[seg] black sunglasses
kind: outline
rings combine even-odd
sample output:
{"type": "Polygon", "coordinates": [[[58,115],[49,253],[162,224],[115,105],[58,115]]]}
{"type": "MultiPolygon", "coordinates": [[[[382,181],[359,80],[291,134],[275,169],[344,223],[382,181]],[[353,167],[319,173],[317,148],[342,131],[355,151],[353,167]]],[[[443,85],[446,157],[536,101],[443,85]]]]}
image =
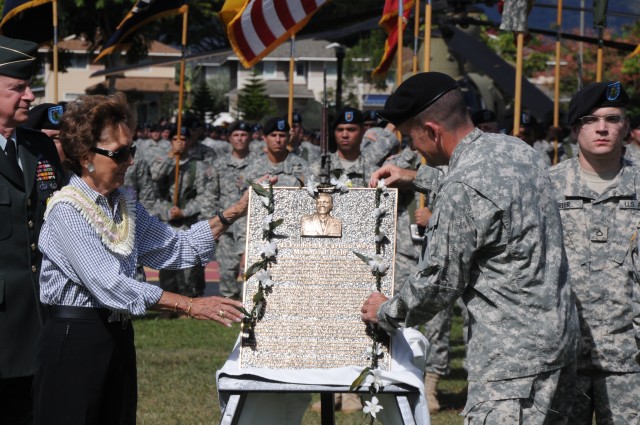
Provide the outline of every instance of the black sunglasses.
{"type": "Polygon", "coordinates": [[[134,144],[133,146],[120,149],[116,151],[111,151],[94,147],[89,150],[100,155],[106,156],[112,159],[116,162],[120,164],[124,164],[128,161],[130,157],[134,159],[137,147],[134,144]]]}

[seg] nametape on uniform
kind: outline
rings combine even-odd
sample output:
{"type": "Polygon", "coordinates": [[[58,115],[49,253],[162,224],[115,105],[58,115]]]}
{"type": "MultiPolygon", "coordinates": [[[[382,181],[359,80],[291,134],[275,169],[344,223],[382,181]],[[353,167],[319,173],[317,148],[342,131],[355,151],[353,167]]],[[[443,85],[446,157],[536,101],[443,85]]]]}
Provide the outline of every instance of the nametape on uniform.
{"type": "Polygon", "coordinates": [[[640,201],[636,200],[620,200],[618,206],[621,209],[640,209],[640,201]]]}
{"type": "Polygon", "coordinates": [[[583,207],[583,200],[567,200],[569,201],[565,201],[559,202],[559,205],[558,205],[560,209],[582,209],[583,207]]]}

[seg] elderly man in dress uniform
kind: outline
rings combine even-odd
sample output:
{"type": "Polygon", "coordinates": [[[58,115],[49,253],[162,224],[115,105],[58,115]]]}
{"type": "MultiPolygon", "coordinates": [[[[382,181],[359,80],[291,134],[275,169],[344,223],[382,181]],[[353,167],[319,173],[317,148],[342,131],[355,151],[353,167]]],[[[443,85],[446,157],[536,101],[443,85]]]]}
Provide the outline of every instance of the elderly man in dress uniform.
{"type": "MultiPolygon", "coordinates": [[[[424,245],[417,273],[407,279],[401,291],[390,299],[378,292],[371,294],[361,308],[364,322],[374,322],[391,334],[400,326],[415,326],[426,322],[461,296],[469,311],[470,323],[467,360],[469,387],[466,405],[462,413],[468,424],[529,423],[566,423],[573,400],[575,387],[575,354],[579,330],[576,308],[567,279],[567,262],[563,247],[561,221],[546,167],[536,152],[522,141],[507,135],[484,133],[473,126],[462,94],[453,79],[443,73],[429,72],[409,77],[388,99],[381,116],[396,125],[403,134],[411,136],[415,147],[434,165],[449,165],[449,171],[440,183],[426,233],[428,242],[424,245]]],[[[382,177],[388,185],[409,186],[427,170],[423,165],[417,172],[387,165],[372,175],[372,186],[382,177]]]]}
{"type": "Polygon", "coordinates": [[[28,424],[32,422],[32,409],[31,386],[35,367],[36,343],[44,321],[46,313],[39,302],[39,276],[42,254],[36,249],[47,199],[64,184],[64,175],[54,142],[42,132],[19,127],[27,121],[29,108],[35,97],[29,85],[36,63],[37,44],[0,36],[0,135],[0,243],[2,247],[0,251],[0,423],[4,425],[17,424],[28,424]]]}

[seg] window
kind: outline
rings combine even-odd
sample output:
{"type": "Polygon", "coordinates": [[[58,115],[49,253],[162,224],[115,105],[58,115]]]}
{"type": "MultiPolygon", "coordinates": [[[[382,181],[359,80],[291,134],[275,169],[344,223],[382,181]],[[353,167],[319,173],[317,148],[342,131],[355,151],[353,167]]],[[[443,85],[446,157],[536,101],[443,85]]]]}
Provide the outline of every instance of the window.
{"type": "Polygon", "coordinates": [[[327,77],[337,77],[337,63],[335,62],[325,62],[326,69],[326,73],[327,77]]]}
{"type": "Polygon", "coordinates": [[[295,65],[295,76],[300,78],[304,78],[306,75],[306,62],[296,62],[295,65]]]}
{"type": "Polygon", "coordinates": [[[70,55],[70,63],[69,67],[72,68],[81,68],[83,69],[87,67],[89,63],[88,59],[88,55],[84,54],[74,54],[70,55]]]}
{"type": "Polygon", "coordinates": [[[262,73],[263,77],[268,78],[275,78],[276,76],[277,67],[277,63],[273,61],[266,61],[262,62],[263,67],[262,68],[262,73]]]}

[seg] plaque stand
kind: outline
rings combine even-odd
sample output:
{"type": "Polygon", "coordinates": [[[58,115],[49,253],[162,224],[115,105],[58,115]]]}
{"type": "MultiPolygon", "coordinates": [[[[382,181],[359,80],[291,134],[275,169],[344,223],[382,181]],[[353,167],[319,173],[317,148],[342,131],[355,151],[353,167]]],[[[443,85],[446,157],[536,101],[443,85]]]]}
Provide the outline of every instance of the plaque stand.
{"type": "MultiPolygon", "coordinates": [[[[334,393],[349,393],[349,386],[321,385],[299,384],[275,382],[252,375],[240,376],[227,376],[221,375],[218,380],[218,390],[222,407],[222,417],[219,425],[236,425],[240,417],[246,397],[251,393],[320,393],[321,401],[321,425],[334,425],[334,393]],[[226,404],[221,400],[227,399],[226,404]]],[[[394,395],[403,425],[417,425],[413,413],[412,406],[420,396],[419,389],[408,385],[396,384],[394,385],[386,385],[379,395],[390,394],[394,395]]],[[[368,394],[367,388],[357,393],[368,394]]]]}

